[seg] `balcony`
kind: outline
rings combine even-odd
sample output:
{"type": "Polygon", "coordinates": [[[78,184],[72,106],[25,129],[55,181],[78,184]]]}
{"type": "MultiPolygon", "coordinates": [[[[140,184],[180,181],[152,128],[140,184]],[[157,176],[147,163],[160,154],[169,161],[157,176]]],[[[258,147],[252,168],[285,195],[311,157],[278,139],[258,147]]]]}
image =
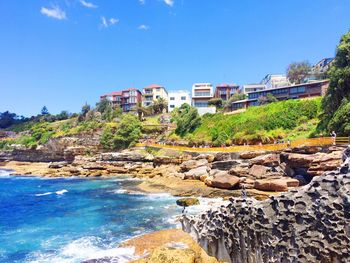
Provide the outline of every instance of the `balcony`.
{"type": "Polygon", "coordinates": [[[213,96],[211,92],[194,92],[193,98],[194,97],[211,97],[213,96]]]}

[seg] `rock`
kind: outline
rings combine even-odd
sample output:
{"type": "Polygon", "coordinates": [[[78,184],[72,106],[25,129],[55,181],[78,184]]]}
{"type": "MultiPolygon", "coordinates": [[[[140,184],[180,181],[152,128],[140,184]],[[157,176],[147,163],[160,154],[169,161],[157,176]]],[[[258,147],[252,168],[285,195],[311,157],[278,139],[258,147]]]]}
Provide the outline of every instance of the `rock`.
{"type": "Polygon", "coordinates": [[[195,168],[190,170],[190,171],[184,173],[184,179],[196,179],[196,180],[200,179],[201,176],[208,175],[208,170],[210,169],[206,166],[202,166],[195,168]]]}
{"type": "Polygon", "coordinates": [[[264,151],[249,151],[247,152],[242,152],[239,157],[242,159],[252,159],[259,156],[264,155],[268,152],[264,151]]]}
{"type": "Polygon", "coordinates": [[[172,263],[176,262],[187,263],[195,263],[196,261],[196,255],[194,251],[190,249],[184,248],[186,249],[177,249],[166,247],[162,247],[154,250],[151,255],[147,260],[146,262],[149,263],[172,263]]]}
{"type": "Polygon", "coordinates": [[[247,166],[243,165],[238,165],[233,167],[229,170],[229,174],[239,177],[245,177],[249,175],[249,170],[247,166]]]}
{"type": "Polygon", "coordinates": [[[233,189],[239,185],[240,180],[238,177],[231,175],[224,171],[220,171],[219,173],[215,174],[211,180],[209,181],[211,181],[209,185],[212,187],[223,189],[233,189]]]}
{"type": "Polygon", "coordinates": [[[258,190],[267,191],[275,191],[279,192],[288,191],[288,187],[298,187],[299,185],[299,181],[295,179],[289,178],[283,178],[279,179],[268,179],[256,180],[254,184],[254,188],[258,190]]]}
{"type": "Polygon", "coordinates": [[[282,158],[289,167],[293,169],[296,168],[309,168],[315,157],[315,155],[310,155],[294,153],[283,153],[282,156],[282,158]]]}
{"type": "Polygon", "coordinates": [[[51,162],[48,166],[48,168],[57,169],[59,169],[67,165],[67,162],[51,162]]]}
{"type": "Polygon", "coordinates": [[[323,151],[323,148],[319,146],[304,146],[302,147],[292,148],[291,152],[293,153],[306,154],[313,154],[318,153],[323,151]]]}
{"type": "Polygon", "coordinates": [[[196,198],[181,198],[176,201],[176,204],[179,206],[186,207],[195,205],[199,205],[200,203],[198,199],[196,198]]]}
{"type": "Polygon", "coordinates": [[[198,167],[203,166],[208,164],[208,160],[207,159],[203,159],[195,160],[191,159],[193,160],[190,160],[183,162],[180,166],[182,172],[186,172],[190,170],[198,167]]]}
{"type": "Polygon", "coordinates": [[[299,181],[299,185],[302,186],[303,186],[309,183],[310,181],[303,175],[297,174],[299,175],[294,176],[294,180],[295,179],[299,181]]]}
{"type": "Polygon", "coordinates": [[[123,167],[110,167],[106,169],[108,170],[107,171],[111,174],[125,174],[129,171],[125,168],[123,167]]]}
{"type": "Polygon", "coordinates": [[[341,165],[342,161],[341,156],[342,158],[342,152],[340,151],[335,151],[328,154],[324,153],[320,153],[314,156],[315,157],[311,163],[310,167],[307,171],[307,173],[313,176],[317,176],[321,175],[326,171],[330,171],[335,170],[341,165]]]}
{"type": "Polygon", "coordinates": [[[91,170],[107,170],[107,168],[101,165],[94,163],[89,163],[82,165],[83,170],[84,169],[91,170]]]}
{"type": "Polygon", "coordinates": [[[251,198],[231,198],[227,204],[213,207],[209,210],[198,215],[183,215],[181,219],[182,228],[193,236],[208,253],[220,260],[228,262],[254,262],[258,263],[267,262],[322,262],[326,263],[337,262],[350,262],[350,250],[349,246],[350,228],[350,205],[349,201],[350,189],[350,174],[342,174],[336,172],[328,172],[321,176],[314,177],[308,186],[294,189],[262,201],[257,201],[251,198]]]}
{"type": "Polygon", "coordinates": [[[153,162],[155,166],[159,165],[168,164],[181,164],[183,161],[182,157],[177,157],[161,156],[156,156],[155,158],[154,156],[153,162]]]}
{"type": "Polygon", "coordinates": [[[259,165],[253,165],[249,170],[249,175],[254,177],[255,178],[260,179],[266,176],[267,173],[271,171],[271,168],[265,166],[259,165]]]}
{"type": "Polygon", "coordinates": [[[268,154],[266,155],[262,155],[254,158],[249,161],[250,166],[257,165],[262,165],[270,167],[275,167],[279,165],[280,163],[280,159],[279,154],[268,154]]]}
{"type": "Polygon", "coordinates": [[[148,154],[142,154],[135,152],[112,152],[108,153],[101,153],[100,156],[100,161],[116,162],[120,161],[131,162],[152,162],[154,158],[153,157],[152,155],[148,154]]]}
{"type": "Polygon", "coordinates": [[[225,161],[216,161],[211,164],[211,167],[212,169],[216,169],[223,170],[223,171],[230,170],[233,166],[238,164],[239,163],[235,160],[227,160],[225,161]]]}
{"type": "Polygon", "coordinates": [[[209,162],[207,163],[210,163],[214,161],[215,157],[215,155],[211,154],[201,154],[197,156],[194,158],[194,160],[205,159],[209,162]]]}

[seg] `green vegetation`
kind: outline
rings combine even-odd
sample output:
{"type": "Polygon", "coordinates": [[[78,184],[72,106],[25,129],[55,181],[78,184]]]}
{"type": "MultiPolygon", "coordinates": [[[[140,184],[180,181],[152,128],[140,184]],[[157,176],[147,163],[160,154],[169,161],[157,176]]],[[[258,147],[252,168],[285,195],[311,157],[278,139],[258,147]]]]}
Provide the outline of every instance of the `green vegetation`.
{"type": "Polygon", "coordinates": [[[322,106],[323,112],[321,117],[321,121],[318,127],[318,132],[328,132],[335,130],[339,135],[346,136],[350,136],[349,117],[348,109],[350,108],[349,102],[350,98],[350,31],[344,35],[343,35],[337,48],[335,60],[329,70],[328,75],[330,79],[330,86],[322,102],[322,106]]]}
{"type": "Polygon", "coordinates": [[[207,114],[202,117],[201,125],[190,134],[185,137],[191,142],[200,144],[211,143],[216,146],[233,143],[238,144],[242,144],[246,142],[253,143],[267,143],[277,139],[292,139],[312,136],[318,122],[317,119],[320,109],[321,98],[309,100],[291,100],[273,103],[257,107],[248,108],[246,112],[228,115],[220,114],[207,114]]]}
{"type": "Polygon", "coordinates": [[[177,127],[175,131],[176,134],[182,137],[188,133],[190,133],[194,131],[200,124],[201,123],[201,119],[196,108],[192,107],[191,106],[187,104],[183,104],[180,108],[177,109],[177,108],[172,111],[172,119],[177,125],[177,127]]]}

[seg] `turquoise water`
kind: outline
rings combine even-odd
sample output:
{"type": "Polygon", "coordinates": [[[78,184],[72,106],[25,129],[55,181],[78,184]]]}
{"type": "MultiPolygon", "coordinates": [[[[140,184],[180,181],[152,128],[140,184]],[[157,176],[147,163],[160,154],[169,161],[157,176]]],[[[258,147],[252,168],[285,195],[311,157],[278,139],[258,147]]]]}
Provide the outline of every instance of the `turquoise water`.
{"type": "Polygon", "coordinates": [[[46,179],[31,177],[14,177],[6,176],[6,172],[0,170],[0,262],[80,262],[84,260],[113,256],[116,262],[127,262],[133,250],[116,248],[120,242],[136,235],[175,226],[176,217],[182,210],[176,206],[174,197],[164,194],[155,195],[135,194],[127,194],[123,188],[128,185],[133,185],[136,181],[124,179],[97,180],[75,179],[46,179]]]}

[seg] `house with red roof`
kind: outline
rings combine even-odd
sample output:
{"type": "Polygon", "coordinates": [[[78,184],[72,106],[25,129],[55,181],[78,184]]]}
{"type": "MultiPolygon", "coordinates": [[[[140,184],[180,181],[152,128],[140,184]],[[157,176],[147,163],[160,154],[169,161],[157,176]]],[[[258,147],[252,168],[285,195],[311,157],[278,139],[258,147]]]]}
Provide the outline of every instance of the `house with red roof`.
{"type": "Polygon", "coordinates": [[[168,93],[166,89],[162,85],[156,84],[151,84],[143,89],[142,102],[142,106],[147,107],[153,105],[153,102],[161,98],[166,99],[164,100],[168,101],[168,93]]]}
{"type": "Polygon", "coordinates": [[[112,103],[112,105],[118,106],[122,108],[123,112],[128,112],[134,109],[138,104],[142,102],[142,92],[135,88],[130,88],[124,90],[113,92],[100,96],[100,100],[107,99],[112,103]]]}

